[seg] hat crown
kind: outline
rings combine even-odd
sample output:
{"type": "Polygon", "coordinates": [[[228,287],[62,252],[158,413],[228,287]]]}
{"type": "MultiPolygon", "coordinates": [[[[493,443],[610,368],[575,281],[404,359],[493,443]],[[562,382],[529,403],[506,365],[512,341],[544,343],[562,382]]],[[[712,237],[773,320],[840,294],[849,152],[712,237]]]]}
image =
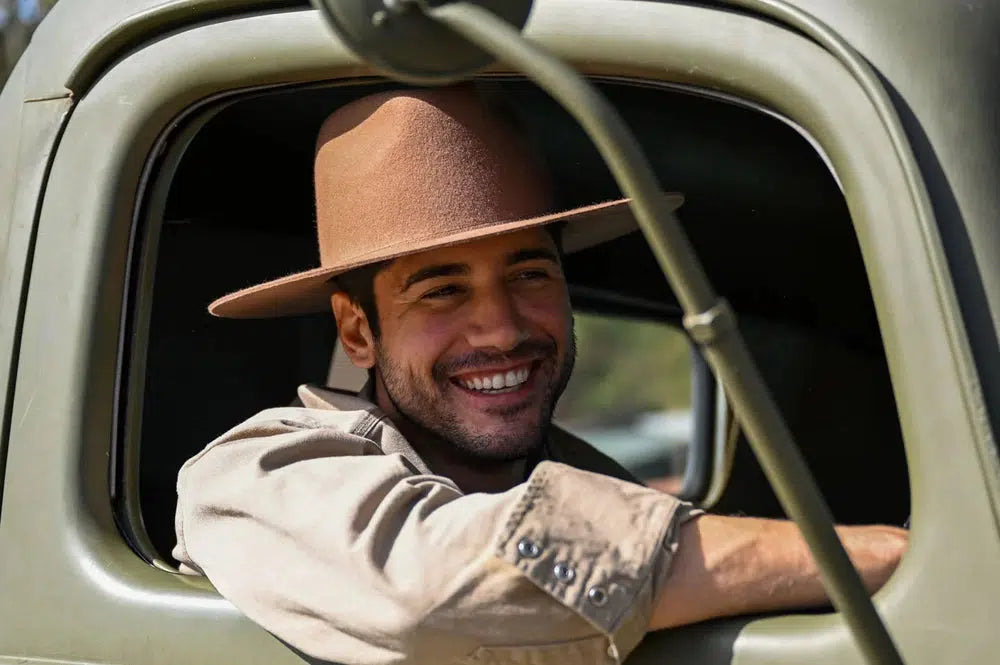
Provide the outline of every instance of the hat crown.
{"type": "MultiPolygon", "coordinates": [[[[517,134],[467,86],[374,94],[345,105],[326,119],[318,136],[315,157],[315,193],[321,266],[242,289],[217,299],[208,307],[213,315],[237,318],[273,317],[318,312],[329,308],[335,275],[382,260],[557,222],[566,223],[559,237],[563,252],[572,253],[636,230],[626,199],[598,203],[551,213],[550,183],[537,158],[517,134]]],[[[678,195],[669,195],[671,207],[677,207],[684,199],[678,195]]]]}
{"type": "Polygon", "coordinates": [[[320,256],[322,266],[357,264],[376,254],[392,254],[395,248],[511,220],[524,219],[546,213],[550,206],[548,181],[537,160],[511,128],[488,109],[471,87],[374,94],[340,108],[325,121],[318,136],[315,160],[315,193],[320,256]]]}

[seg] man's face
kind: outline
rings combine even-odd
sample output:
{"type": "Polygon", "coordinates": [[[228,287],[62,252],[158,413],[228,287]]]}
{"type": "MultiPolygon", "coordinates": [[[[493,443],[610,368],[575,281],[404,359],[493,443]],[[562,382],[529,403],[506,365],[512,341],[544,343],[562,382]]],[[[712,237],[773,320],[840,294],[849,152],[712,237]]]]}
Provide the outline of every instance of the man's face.
{"type": "Polygon", "coordinates": [[[525,455],[542,443],[555,403],[569,380],[575,355],[572,316],[567,289],[553,240],[545,230],[536,228],[400,258],[375,276],[374,289],[381,330],[375,345],[376,366],[384,388],[399,413],[467,457],[487,461],[511,460],[525,455]]]}

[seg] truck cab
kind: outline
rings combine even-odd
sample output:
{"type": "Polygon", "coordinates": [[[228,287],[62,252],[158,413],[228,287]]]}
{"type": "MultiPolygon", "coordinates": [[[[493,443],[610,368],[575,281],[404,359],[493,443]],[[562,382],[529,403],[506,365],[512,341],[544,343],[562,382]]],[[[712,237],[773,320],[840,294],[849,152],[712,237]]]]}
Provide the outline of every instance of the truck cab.
{"type": "MultiPolygon", "coordinates": [[[[176,475],[181,464],[216,436],[261,409],[290,402],[299,383],[353,385],[338,363],[335,322],[326,314],[279,320],[229,321],[211,318],[205,306],[218,295],[317,264],[310,170],[315,132],[330,110],[377,90],[400,86],[334,36],[317,10],[298,0],[60,0],[38,28],[0,93],[0,524],[0,663],[293,663],[308,659],[247,620],[204,579],[179,574],[172,558],[176,475]]],[[[585,75],[626,119],[664,188],[685,194],[678,216],[715,289],[731,304],[753,356],[837,522],[910,524],[911,545],[900,567],[873,601],[907,664],[994,663],[1000,644],[990,619],[1000,610],[1000,478],[996,434],[1000,425],[1000,159],[999,2],[954,3],[944,0],[747,0],[699,3],[622,0],[536,0],[523,34],[585,75]]],[[[711,512],[785,517],[721,386],[695,349],[687,365],[655,365],[690,382],[690,429],[682,462],[655,439],[638,453],[605,434],[607,450],[653,480],[668,472],[684,477],[670,487],[711,512]]],[[[863,663],[863,658],[841,614],[821,610],[713,621],[647,635],[629,663],[863,663]]],[[[565,267],[576,312],[617,325],[654,324],[684,337],[681,306],[641,232],[569,256],[565,267]]],[[[621,196],[614,178],[590,141],[568,113],[515,69],[495,63],[475,76],[475,86],[500,101],[544,156],[564,207],[621,196]]],[[[656,352],[645,346],[632,362],[651,364],[656,352]]],[[[612,368],[596,365],[591,381],[604,381],[612,368]]]]}

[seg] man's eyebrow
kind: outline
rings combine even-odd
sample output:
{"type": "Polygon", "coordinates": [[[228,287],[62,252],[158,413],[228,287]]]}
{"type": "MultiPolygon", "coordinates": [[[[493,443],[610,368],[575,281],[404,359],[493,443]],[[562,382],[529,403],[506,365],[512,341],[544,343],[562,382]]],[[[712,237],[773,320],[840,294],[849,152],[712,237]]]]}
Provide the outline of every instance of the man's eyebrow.
{"type": "Polygon", "coordinates": [[[401,291],[405,292],[415,284],[421,281],[441,277],[461,275],[467,275],[470,271],[469,266],[465,264],[453,263],[427,266],[418,270],[409,276],[406,280],[401,291]]]}
{"type": "Polygon", "coordinates": [[[523,262],[534,260],[547,260],[557,264],[559,263],[556,253],[546,248],[531,248],[529,249],[522,249],[508,255],[507,260],[507,265],[510,266],[523,262]]]}

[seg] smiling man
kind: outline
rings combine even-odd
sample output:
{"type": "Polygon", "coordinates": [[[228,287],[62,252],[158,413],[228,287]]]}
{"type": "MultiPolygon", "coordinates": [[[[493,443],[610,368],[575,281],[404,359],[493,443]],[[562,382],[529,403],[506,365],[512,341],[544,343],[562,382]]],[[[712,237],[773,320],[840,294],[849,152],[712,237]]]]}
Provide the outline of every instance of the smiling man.
{"type": "MultiPolygon", "coordinates": [[[[177,557],[185,572],[205,574],[227,598],[260,625],[309,656],[342,663],[604,663],[622,660],[648,631],[726,615],[817,605],[826,602],[815,566],[794,525],[780,521],[703,515],[681,500],[639,485],[616,463],[550,424],[553,409],[571,374],[575,352],[572,313],[560,256],[635,229],[623,200],[553,213],[546,178],[516,135],[487,109],[470,88],[373,94],[338,110],[323,124],[316,148],[315,180],[321,267],[244,290],[212,303],[213,314],[232,317],[284,316],[333,308],[341,343],[354,364],[369,370],[370,382],[359,396],[304,385],[298,393],[303,406],[269,409],[223,435],[185,465],[178,480],[177,557]]],[[[871,591],[881,587],[906,547],[906,532],[888,526],[840,527],[841,538],[871,591]]]]}
{"type": "Polygon", "coordinates": [[[345,291],[334,294],[332,302],[346,353],[360,366],[377,368],[375,399],[432,470],[453,479],[461,488],[474,491],[499,491],[524,478],[525,460],[543,447],[555,403],[570,378],[575,353],[568,297],[555,242],[548,232],[536,227],[396,259],[373,278],[380,335],[372,336],[367,315],[345,291]]]}

